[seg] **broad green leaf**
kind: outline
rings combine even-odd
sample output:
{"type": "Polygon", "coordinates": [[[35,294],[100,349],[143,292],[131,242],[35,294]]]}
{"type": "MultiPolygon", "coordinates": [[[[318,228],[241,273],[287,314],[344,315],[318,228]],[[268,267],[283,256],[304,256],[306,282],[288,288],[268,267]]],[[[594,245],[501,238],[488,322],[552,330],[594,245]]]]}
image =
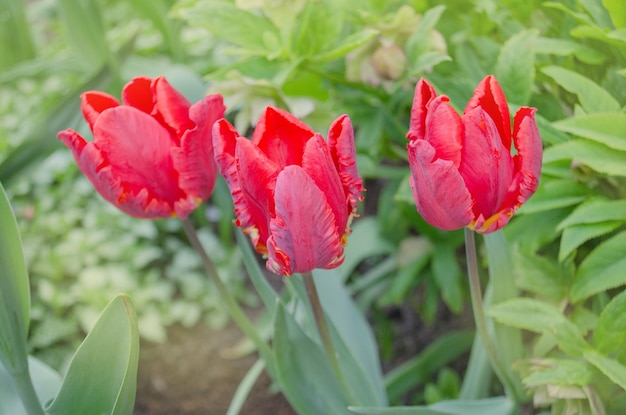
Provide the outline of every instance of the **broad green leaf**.
{"type": "Polygon", "coordinates": [[[381,234],[381,226],[379,220],[373,216],[356,220],[352,227],[354,229],[348,238],[348,243],[345,248],[345,258],[344,262],[338,269],[341,275],[341,279],[344,281],[350,276],[358,264],[367,258],[379,255],[387,255],[393,253],[395,248],[391,243],[383,238],[381,234]]]}
{"type": "Polygon", "coordinates": [[[442,401],[432,405],[426,406],[410,406],[383,408],[349,407],[352,413],[363,415],[513,415],[517,413],[515,405],[512,401],[505,397],[495,397],[481,400],[456,400],[442,401]]]}
{"type": "Polygon", "coordinates": [[[530,252],[530,254],[518,249],[514,251],[513,256],[515,263],[515,271],[517,275],[516,282],[519,288],[538,295],[539,296],[557,302],[563,299],[566,295],[566,287],[559,266],[553,260],[530,252]]]}
{"type": "Polygon", "coordinates": [[[335,46],[329,51],[320,53],[313,58],[314,62],[323,63],[342,58],[350,52],[365,44],[379,34],[379,31],[371,29],[365,29],[354,33],[344,38],[335,46]]]}
{"type": "MultiPolygon", "coordinates": [[[[362,396],[361,404],[387,405],[387,398],[384,387],[378,348],[375,338],[368,323],[363,314],[357,307],[344,286],[337,270],[315,270],[314,277],[322,306],[329,318],[332,326],[345,347],[344,354],[349,355],[339,360],[345,373],[354,373],[355,381],[349,385],[357,390],[354,395],[362,396]]],[[[336,347],[339,353],[341,351],[340,347],[336,347]]]]}
{"type": "Polygon", "coordinates": [[[603,291],[621,286],[626,284],[626,256],[623,255],[626,250],[626,231],[618,234],[599,245],[583,260],[576,273],[575,279],[572,285],[570,295],[572,301],[576,303],[603,291]]]}
{"type": "Polygon", "coordinates": [[[602,2],[608,11],[610,17],[613,24],[616,28],[622,28],[626,27],[626,3],[620,0],[603,0],[602,2]]]}
{"type": "Polygon", "coordinates": [[[536,367],[545,366],[545,369],[536,369],[523,379],[523,383],[528,386],[533,387],[544,385],[573,385],[584,386],[592,383],[596,371],[586,362],[581,360],[565,359],[542,359],[534,364],[536,367]]]}
{"type": "Polygon", "coordinates": [[[626,200],[610,200],[595,198],[580,205],[566,218],[558,225],[557,230],[562,230],[569,226],[583,224],[594,223],[598,223],[617,220],[622,221],[626,221],[626,200]]]}
{"type": "Polygon", "coordinates": [[[386,387],[390,402],[396,402],[403,394],[416,387],[425,385],[439,369],[450,363],[469,350],[472,343],[473,333],[469,332],[460,332],[454,331],[445,334],[439,337],[419,354],[406,362],[390,371],[385,377],[386,387]]]}
{"type": "Polygon", "coordinates": [[[582,184],[569,180],[541,180],[539,187],[533,197],[518,210],[517,214],[526,214],[546,211],[577,204],[585,200],[590,193],[589,188],[582,184]]]}
{"type": "Polygon", "coordinates": [[[443,245],[439,245],[433,252],[432,257],[431,268],[435,283],[441,292],[444,301],[451,310],[455,313],[459,313],[463,306],[463,300],[462,277],[460,268],[456,259],[455,249],[451,246],[443,245]]]}
{"type": "Polygon", "coordinates": [[[445,9],[445,6],[440,5],[430,9],[424,13],[416,28],[407,41],[406,48],[405,48],[408,60],[412,65],[413,70],[417,71],[417,65],[418,59],[422,54],[428,50],[428,40],[431,32],[439,20],[445,9]]]}
{"type": "Polygon", "coordinates": [[[583,355],[584,358],[598,369],[612,381],[618,385],[623,389],[626,390],[626,366],[623,365],[616,360],[602,355],[594,350],[586,350],[583,355]]]}
{"type": "Polygon", "coordinates": [[[623,318],[626,314],[626,291],[622,291],[621,293],[614,297],[604,309],[603,309],[595,328],[593,337],[595,348],[601,353],[608,355],[622,348],[626,345],[626,319],[623,318]]]}
{"type": "Polygon", "coordinates": [[[190,6],[182,5],[173,10],[193,26],[201,27],[212,33],[215,37],[237,45],[252,53],[265,54],[276,53],[275,47],[280,38],[278,30],[270,21],[263,17],[240,9],[230,2],[221,0],[206,0],[196,2],[190,6]]]}
{"type": "Polygon", "coordinates": [[[331,47],[336,41],[340,34],[343,26],[343,14],[341,9],[336,2],[329,0],[320,0],[318,1],[308,1],[298,17],[298,23],[294,32],[293,45],[293,50],[297,56],[313,58],[317,55],[327,53],[331,47]]]}
{"type": "MultiPolygon", "coordinates": [[[[33,357],[29,357],[29,367],[30,377],[33,381],[35,390],[39,399],[41,406],[50,400],[54,398],[60,387],[62,380],[59,374],[41,361],[33,357]]],[[[18,395],[11,378],[1,364],[0,367],[0,413],[14,415],[27,415],[18,395]]]]}
{"type": "Polygon", "coordinates": [[[552,78],[555,82],[566,90],[577,95],[580,103],[587,113],[612,112],[619,111],[621,106],[617,100],[606,90],[588,78],[573,71],[557,66],[549,66],[542,69],[543,72],[552,78]]]}
{"type": "Polygon", "coordinates": [[[571,159],[581,164],[586,165],[598,172],[613,175],[626,177],[626,151],[618,151],[601,144],[591,141],[582,139],[578,139],[555,145],[548,148],[544,151],[543,162],[546,164],[556,160],[571,159]]]}
{"type": "Polygon", "coordinates": [[[561,262],[565,260],[570,253],[589,240],[610,233],[622,225],[622,221],[605,221],[607,222],[592,223],[588,223],[569,226],[564,229],[561,237],[561,241],[558,258],[561,262]]]}
{"type": "Polygon", "coordinates": [[[563,131],[598,142],[616,150],[626,151],[626,114],[622,113],[599,113],[595,114],[590,114],[580,115],[556,122],[552,125],[563,131]]]}
{"type": "Polygon", "coordinates": [[[527,105],[530,100],[535,77],[535,53],[533,47],[534,40],[537,35],[536,30],[529,30],[518,33],[507,40],[503,46],[499,55],[495,70],[495,74],[505,93],[509,102],[521,105],[527,105]]]}
{"type": "Polygon", "coordinates": [[[133,307],[126,295],[119,295],[110,302],[98,319],[95,325],[76,352],[69,366],[59,393],[46,409],[49,415],[90,414],[131,415],[134,407],[139,349],[139,337],[137,327],[137,318],[133,307]]]}
{"type": "Polygon", "coordinates": [[[26,2],[22,0],[3,0],[0,2],[3,15],[0,27],[0,47],[2,51],[2,58],[0,61],[0,72],[11,67],[20,62],[32,59],[36,56],[35,46],[26,15],[26,2]]]}
{"type": "Polygon", "coordinates": [[[556,39],[539,37],[535,39],[533,45],[537,54],[546,54],[563,56],[575,55],[580,61],[591,64],[602,64],[606,59],[605,55],[592,48],[568,39],[556,39]]]}
{"type": "Polygon", "coordinates": [[[24,259],[19,231],[10,203],[1,183],[0,186],[0,338],[0,362],[10,374],[14,375],[27,372],[28,368],[26,340],[30,321],[30,296],[28,276],[24,259]]]}
{"type": "Polygon", "coordinates": [[[300,328],[292,315],[286,311],[282,303],[278,302],[276,308],[274,331],[274,348],[277,378],[283,392],[292,406],[299,414],[306,415],[333,414],[348,414],[348,404],[323,352],[318,344],[310,339],[306,333],[300,328]]]}
{"type": "Polygon", "coordinates": [[[580,356],[583,350],[588,347],[580,330],[555,307],[547,303],[538,300],[527,298],[517,298],[489,307],[487,314],[496,320],[504,324],[523,329],[537,333],[548,333],[554,336],[560,348],[569,355],[576,356],[580,356]]]}

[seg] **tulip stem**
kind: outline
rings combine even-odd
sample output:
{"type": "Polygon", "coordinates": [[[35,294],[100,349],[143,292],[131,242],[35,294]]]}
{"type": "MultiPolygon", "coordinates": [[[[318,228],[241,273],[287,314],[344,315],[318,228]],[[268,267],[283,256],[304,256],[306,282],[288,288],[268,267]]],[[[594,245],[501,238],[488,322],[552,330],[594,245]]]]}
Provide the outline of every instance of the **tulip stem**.
{"type": "Polygon", "coordinates": [[[484,306],[478,268],[476,248],[474,232],[465,227],[465,243],[468,273],[473,312],[476,328],[488,355],[495,373],[508,392],[514,392],[515,390],[513,383],[508,377],[503,365],[498,357],[494,343],[492,338],[489,334],[484,310],[484,306]]]}
{"type": "Polygon", "coordinates": [[[220,278],[217,269],[199,240],[197,233],[194,227],[188,219],[182,220],[184,230],[188,239],[193,247],[199,254],[206,272],[215,285],[231,316],[243,332],[255,345],[260,355],[269,366],[272,361],[272,353],[268,345],[261,338],[250,321],[240,307],[220,278]]]}
{"type": "Polygon", "coordinates": [[[326,321],[313,276],[311,272],[307,272],[302,274],[308,296],[317,328],[326,354],[330,365],[338,382],[343,390],[346,397],[351,403],[356,403],[341,370],[339,364],[326,321]]]}

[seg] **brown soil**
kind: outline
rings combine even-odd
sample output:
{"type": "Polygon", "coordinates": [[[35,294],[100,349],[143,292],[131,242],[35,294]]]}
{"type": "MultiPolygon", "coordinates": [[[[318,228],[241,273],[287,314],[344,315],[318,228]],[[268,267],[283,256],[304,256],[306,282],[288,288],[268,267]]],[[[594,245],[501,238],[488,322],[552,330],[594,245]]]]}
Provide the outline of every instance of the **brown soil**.
{"type": "MultiPolygon", "coordinates": [[[[234,324],[218,331],[201,325],[188,329],[177,326],[170,328],[168,340],[163,344],[142,343],[140,355],[135,415],[222,415],[226,413],[239,382],[256,360],[256,355],[251,355],[236,359],[227,359],[223,357],[223,351],[237,344],[243,337],[234,324]]],[[[240,414],[251,414],[294,415],[295,413],[283,396],[270,390],[270,380],[264,372],[256,383],[240,414]]]]}

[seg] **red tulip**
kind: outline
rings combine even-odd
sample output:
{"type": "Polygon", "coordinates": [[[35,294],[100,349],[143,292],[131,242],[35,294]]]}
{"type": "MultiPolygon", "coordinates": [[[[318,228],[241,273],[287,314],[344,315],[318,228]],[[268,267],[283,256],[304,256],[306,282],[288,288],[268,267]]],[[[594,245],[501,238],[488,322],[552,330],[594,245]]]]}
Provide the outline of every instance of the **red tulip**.
{"type": "Polygon", "coordinates": [[[515,115],[511,132],[509,109],[502,89],[493,76],[487,76],[477,87],[462,116],[458,115],[448,103],[449,99],[444,95],[437,96],[433,87],[422,78],[416,86],[410,122],[408,152],[411,174],[411,185],[417,209],[428,223],[445,230],[450,230],[468,227],[480,233],[490,233],[505,226],[513,214],[537,189],[542,159],[542,144],[534,116],[536,109],[522,106],[515,115]],[[511,155],[513,142],[516,154],[511,155]]]}
{"type": "Polygon", "coordinates": [[[213,153],[211,130],[213,123],[224,116],[225,109],[221,95],[210,95],[192,105],[162,77],[155,78],[137,77],[127,84],[122,90],[122,105],[113,97],[103,92],[91,91],[81,95],[82,112],[94,136],[94,140],[88,143],[80,134],[70,129],[59,132],[57,136],[72,152],[80,169],[104,198],[124,212],[134,217],[152,219],[176,216],[184,219],[199,205],[211,195],[217,174],[213,153]]]}
{"type": "Polygon", "coordinates": [[[350,119],[344,115],[335,120],[329,130],[328,141],[292,115],[280,109],[268,107],[257,123],[252,141],[240,136],[232,125],[225,120],[218,121],[213,128],[213,139],[218,167],[228,184],[233,198],[238,225],[249,235],[256,250],[268,257],[266,265],[269,270],[280,275],[309,272],[316,268],[331,269],[343,263],[343,251],[352,218],[355,214],[363,190],[362,181],[356,169],[353,131],[350,119]]]}

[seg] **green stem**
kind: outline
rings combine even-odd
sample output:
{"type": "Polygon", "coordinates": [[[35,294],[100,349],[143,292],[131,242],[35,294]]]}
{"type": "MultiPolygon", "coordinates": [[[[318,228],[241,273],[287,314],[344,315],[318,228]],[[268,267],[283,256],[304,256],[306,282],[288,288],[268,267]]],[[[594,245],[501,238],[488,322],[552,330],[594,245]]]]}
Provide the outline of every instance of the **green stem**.
{"type": "Polygon", "coordinates": [[[308,296],[316,324],[322,343],[324,349],[331,367],[345,395],[352,404],[356,403],[353,395],[341,371],[337,357],[326,321],[313,276],[311,272],[302,274],[308,296]]]}
{"type": "Polygon", "coordinates": [[[44,412],[33,386],[28,369],[27,367],[24,371],[11,375],[14,385],[25,409],[28,415],[44,415],[44,412]]]}
{"type": "Polygon", "coordinates": [[[199,239],[196,230],[187,218],[181,221],[187,237],[193,247],[199,254],[206,272],[215,285],[231,316],[246,336],[254,343],[263,359],[268,365],[272,360],[272,353],[266,342],[262,340],[252,324],[222,281],[214,264],[206,252],[199,239]]]}
{"type": "Polygon", "coordinates": [[[507,373],[498,356],[492,339],[488,331],[486,317],[484,313],[484,307],[482,293],[479,276],[474,232],[465,227],[465,242],[468,274],[474,319],[476,328],[489,357],[492,366],[497,376],[504,386],[508,393],[513,393],[515,390],[513,382],[508,378],[507,373]]]}

